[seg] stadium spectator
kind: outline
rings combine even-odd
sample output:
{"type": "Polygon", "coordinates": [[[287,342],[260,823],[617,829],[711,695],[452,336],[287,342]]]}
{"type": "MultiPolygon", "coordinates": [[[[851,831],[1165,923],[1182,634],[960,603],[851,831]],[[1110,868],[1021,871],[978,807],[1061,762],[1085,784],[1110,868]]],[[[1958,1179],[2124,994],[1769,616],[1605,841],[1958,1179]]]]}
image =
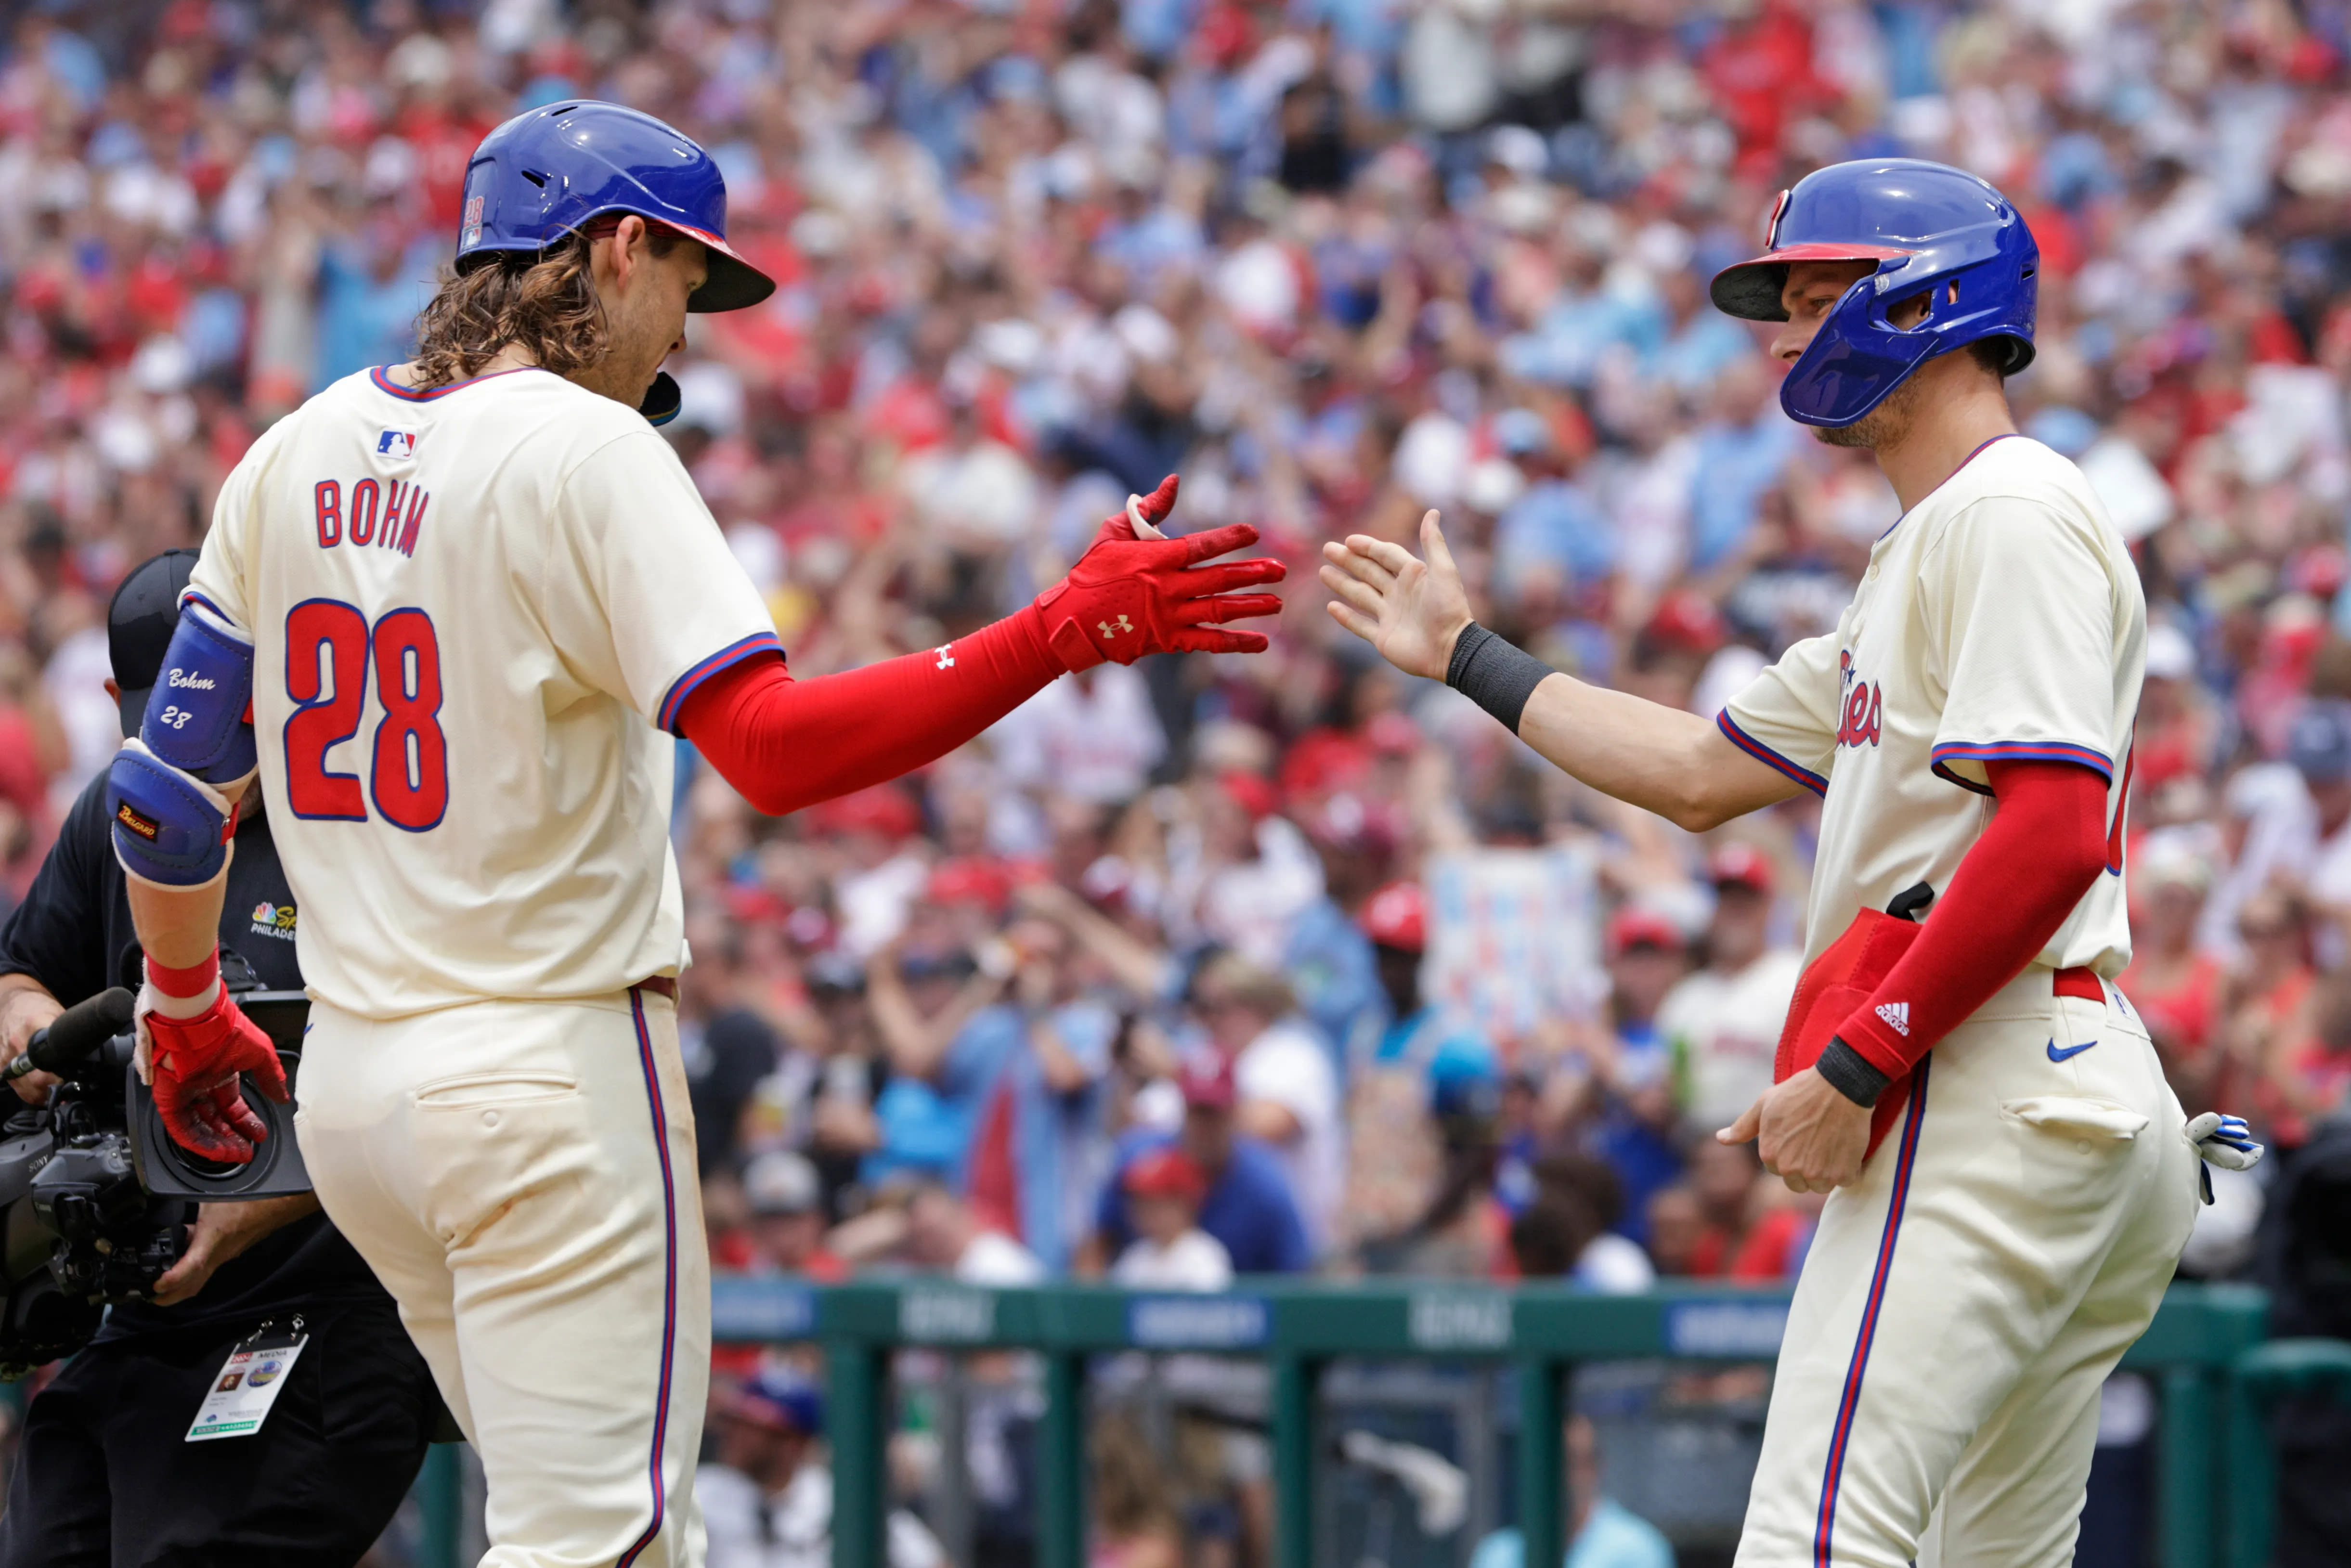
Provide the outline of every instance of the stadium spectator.
{"type": "Polygon", "coordinates": [[[1373,946],[1375,970],[1389,1022],[1349,1066],[1345,1123],[1348,1156],[1338,1245],[1344,1248],[1423,1238],[1459,1217],[1437,1213],[1441,1207],[1467,1210],[1467,1186],[1479,1173],[1457,1168],[1448,1153],[1468,1153],[1476,1135],[1459,1124],[1472,1117],[1491,1122],[1499,1112],[1499,1060],[1490,1042],[1465,1016],[1425,1000],[1419,980],[1426,946],[1427,900],[1418,884],[1395,882],[1373,894],[1363,910],[1362,928],[1373,946]]]}
{"type": "Polygon", "coordinates": [[[1088,1443],[1090,1497],[1093,1520],[1089,1562],[1092,1568],[1185,1568],[1186,1542],[1163,1466],[1134,1422],[1122,1416],[1110,1416],[1091,1423],[1088,1443]]]}
{"type": "MultiPolygon", "coordinates": [[[[721,1398],[716,1427],[716,1462],[700,1468],[695,1489],[707,1532],[707,1568],[831,1568],[833,1491],[831,1469],[822,1458],[823,1396],[804,1373],[775,1365],[760,1372],[721,1398]]],[[[885,1520],[884,1568],[944,1568],[949,1559],[935,1536],[905,1510],[892,1510],[885,1520]]]]}
{"type": "Polygon", "coordinates": [[[1296,1015],[1295,995],[1282,977],[1235,953],[1223,953],[1205,963],[1193,981],[1193,1005],[1212,1051],[1231,1063],[1238,1097],[1236,1127],[1274,1151],[1307,1231],[1309,1245],[1319,1252],[1328,1243],[1344,1176],[1341,1110],[1331,1050],[1296,1015]]]}
{"type": "Polygon", "coordinates": [[[1197,1227],[1199,1209],[1207,1189],[1207,1176],[1178,1145],[1149,1150],[1126,1167],[1121,1178],[1128,1221],[1136,1237],[1111,1265],[1110,1282],[1132,1289],[1217,1291],[1230,1285],[1233,1274],[1231,1260],[1221,1243],[1197,1227]]]}
{"type": "Polygon", "coordinates": [[[1774,875],[1769,857],[1754,845],[1733,842],[1715,852],[1707,866],[1716,904],[1703,940],[1706,966],[1679,981],[1657,1008],[1657,1029],[1669,1043],[1684,1113],[1700,1127],[1729,1126],[1771,1086],[1779,1037],[1802,963],[1800,951],[1771,938],[1774,875]]]}
{"type": "MultiPolygon", "coordinates": [[[[1573,1416],[1566,1427],[1569,1498],[1572,1510],[1564,1568],[1672,1568],[1677,1559],[1669,1541],[1653,1525],[1629,1511],[1603,1492],[1597,1433],[1588,1416],[1573,1416]]],[[[1499,1530],[1479,1542],[1469,1558],[1470,1568],[1526,1568],[1524,1542],[1517,1529],[1499,1530]]]]}
{"type": "Polygon", "coordinates": [[[1532,1204],[1511,1223],[1509,1239],[1517,1274],[1527,1279],[1566,1277],[1580,1286],[1604,1293],[1638,1292],[1654,1283],[1656,1271],[1642,1248],[1609,1228],[1620,1219],[1624,1195],[1614,1173],[1604,1164],[1581,1154],[1551,1155],[1536,1167],[1537,1195],[1532,1204]]]}
{"type": "Polygon", "coordinates": [[[916,1267],[939,1271],[965,1283],[1009,1287],[1040,1283],[1047,1275],[1043,1266],[1034,1254],[1004,1231],[989,1228],[976,1215],[970,1203],[942,1181],[928,1179],[915,1182],[904,1199],[904,1256],[916,1267]]]}
{"type": "Polygon", "coordinates": [[[742,1171],[741,1185],[748,1214],[754,1268],[799,1275],[822,1282],[836,1282],[847,1277],[847,1266],[826,1249],[821,1184],[813,1164],[798,1153],[778,1150],[758,1156],[742,1171]]]}
{"type": "Polygon", "coordinates": [[[1792,1279],[1800,1267],[1820,1205],[1821,1195],[1792,1195],[1777,1183],[1764,1181],[1759,1161],[1748,1145],[1727,1145],[1701,1137],[1691,1150],[1689,1188],[1699,1210],[1701,1228],[1686,1253],[1685,1271],[1693,1276],[1761,1283],[1792,1279]]]}
{"type": "Polygon", "coordinates": [[[1196,1217],[1199,1228],[1224,1247],[1235,1274],[1297,1272],[1311,1262],[1302,1221],[1288,1187],[1285,1171],[1270,1149],[1237,1129],[1238,1091],[1231,1064],[1213,1056],[1186,1064],[1180,1078],[1183,1109],[1180,1133],[1171,1134],[1145,1130],[1132,1139],[1115,1175],[1101,1195],[1094,1234],[1080,1260],[1082,1271],[1099,1273],[1134,1240],[1121,1185],[1131,1165],[1164,1148],[1177,1147],[1202,1171],[1207,1185],[1196,1217]]]}

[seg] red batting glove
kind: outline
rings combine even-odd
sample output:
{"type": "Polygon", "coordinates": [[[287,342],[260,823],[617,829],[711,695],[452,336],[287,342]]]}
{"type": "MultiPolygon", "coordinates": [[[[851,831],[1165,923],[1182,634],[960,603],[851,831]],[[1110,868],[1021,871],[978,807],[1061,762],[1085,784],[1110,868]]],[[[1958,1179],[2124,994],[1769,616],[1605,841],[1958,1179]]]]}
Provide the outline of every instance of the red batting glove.
{"type": "MultiPolygon", "coordinates": [[[[1127,513],[1106,519],[1095,540],[1064,580],[1045,591],[1035,601],[1045,621],[1050,647],[1068,671],[1082,671],[1107,660],[1128,665],[1145,654],[1170,651],[1262,652],[1269,644],[1263,632],[1215,630],[1218,623],[1277,613],[1282,602],[1276,594],[1228,592],[1245,586],[1280,581],[1287,573],[1282,562],[1261,558],[1211,566],[1198,564],[1257,542],[1259,531],[1243,523],[1181,538],[1156,539],[1139,538],[1127,513]]],[[[1178,481],[1173,474],[1136,507],[1144,522],[1155,528],[1173,511],[1178,481]]]]}
{"type": "Polygon", "coordinates": [[[280,1103],[290,1098],[283,1070],[273,1043],[241,1010],[223,987],[204,1013],[180,1020],[151,1010],[141,1019],[150,1039],[150,1074],[157,1107],[168,1133],[182,1147],[211,1160],[240,1165],[252,1161],[256,1145],[268,1136],[266,1124],[243,1099],[239,1074],[250,1071],[264,1095],[280,1103]]]}

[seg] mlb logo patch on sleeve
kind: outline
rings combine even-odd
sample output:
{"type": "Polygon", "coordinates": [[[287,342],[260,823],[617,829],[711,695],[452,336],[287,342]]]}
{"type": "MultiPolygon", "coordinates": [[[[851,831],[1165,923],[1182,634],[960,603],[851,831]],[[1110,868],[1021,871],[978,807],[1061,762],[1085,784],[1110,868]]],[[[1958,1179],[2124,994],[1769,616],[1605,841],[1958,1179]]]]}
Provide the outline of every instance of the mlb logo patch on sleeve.
{"type": "Polygon", "coordinates": [[[405,461],[413,459],[417,433],[387,429],[380,433],[376,453],[393,461],[405,461]]]}

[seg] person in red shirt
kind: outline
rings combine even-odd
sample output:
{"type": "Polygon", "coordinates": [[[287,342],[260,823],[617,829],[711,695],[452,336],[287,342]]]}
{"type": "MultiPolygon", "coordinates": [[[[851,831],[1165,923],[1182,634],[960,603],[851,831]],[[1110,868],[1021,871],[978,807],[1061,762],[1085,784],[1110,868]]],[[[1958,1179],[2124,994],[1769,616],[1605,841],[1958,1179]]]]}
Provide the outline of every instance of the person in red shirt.
{"type": "Polygon", "coordinates": [[[2212,1054],[2227,973],[2220,958],[2197,946],[2196,933],[2211,875],[2203,855],[2176,834],[2159,831],[2147,836],[2131,867],[2135,891],[2133,961],[2116,983],[2135,1005],[2164,1061],[2166,1074],[2191,1115],[2211,1108],[2217,1058],[2212,1054]]]}

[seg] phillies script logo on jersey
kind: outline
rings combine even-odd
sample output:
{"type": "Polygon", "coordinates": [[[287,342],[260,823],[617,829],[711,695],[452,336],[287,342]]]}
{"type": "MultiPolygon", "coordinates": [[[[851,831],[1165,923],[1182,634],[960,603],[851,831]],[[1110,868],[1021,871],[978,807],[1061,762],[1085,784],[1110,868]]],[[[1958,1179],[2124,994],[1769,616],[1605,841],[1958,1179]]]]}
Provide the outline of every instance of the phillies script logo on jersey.
{"type": "Polygon", "coordinates": [[[1882,737],[1883,692],[1878,683],[1858,681],[1848,652],[1840,654],[1844,694],[1840,727],[1836,736],[1836,746],[1878,746],[1882,737]]]}

